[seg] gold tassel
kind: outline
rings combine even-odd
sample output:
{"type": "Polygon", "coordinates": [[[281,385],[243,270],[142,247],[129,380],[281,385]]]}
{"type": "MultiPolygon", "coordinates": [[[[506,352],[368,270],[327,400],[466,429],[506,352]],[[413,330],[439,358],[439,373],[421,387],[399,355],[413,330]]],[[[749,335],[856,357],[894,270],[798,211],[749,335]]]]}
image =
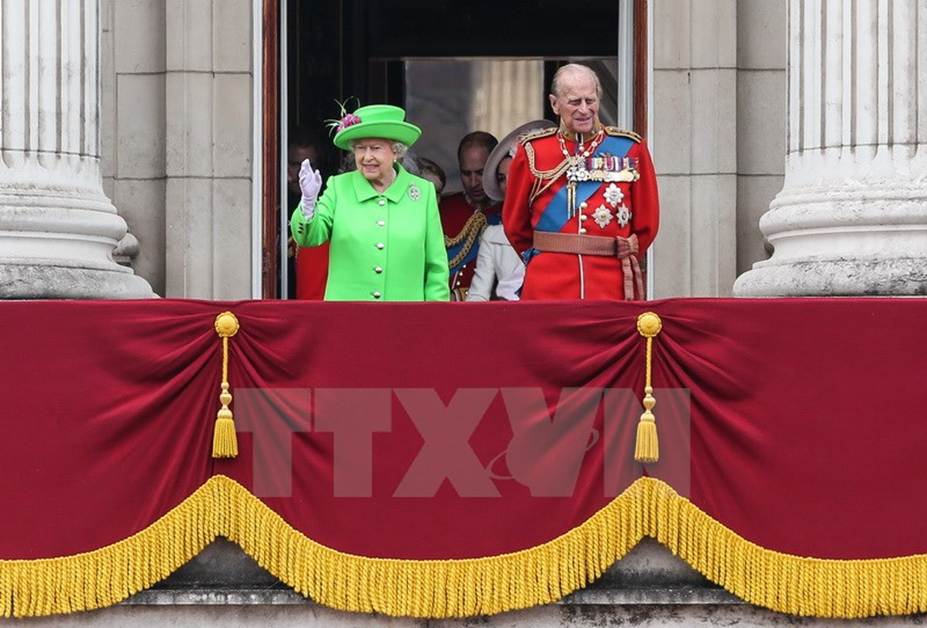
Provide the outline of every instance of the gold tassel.
{"type": "Polygon", "coordinates": [[[652,395],[652,388],[648,385],[645,389],[644,405],[645,410],[640,419],[637,429],[634,457],[636,461],[643,463],[653,463],[659,461],[659,445],[655,417],[652,411],[656,401],[652,395]]]}
{"type": "Polygon", "coordinates": [[[653,338],[661,332],[662,322],[657,313],[647,312],[640,315],[637,322],[637,329],[640,335],[646,338],[646,348],[645,395],[643,401],[644,411],[640,419],[637,430],[634,458],[639,463],[654,463],[659,461],[659,444],[655,416],[652,411],[656,403],[653,393],[652,382],[652,350],[653,338]]]}
{"type": "Polygon", "coordinates": [[[229,406],[232,401],[232,396],[228,379],[228,348],[229,338],[235,335],[238,331],[240,326],[237,317],[232,313],[227,311],[218,315],[215,321],[215,330],[222,340],[222,377],[220,399],[221,407],[217,414],[217,418],[215,423],[212,454],[212,458],[235,458],[238,454],[237,440],[233,414],[229,406]]]}
{"type": "MultiPolygon", "coordinates": [[[[214,428],[213,449],[212,458],[232,458],[237,457],[238,452],[236,430],[231,411],[230,409],[223,407],[218,413],[214,428]]],[[[229,398],[232,396],[224,392],[229,398]]]]}

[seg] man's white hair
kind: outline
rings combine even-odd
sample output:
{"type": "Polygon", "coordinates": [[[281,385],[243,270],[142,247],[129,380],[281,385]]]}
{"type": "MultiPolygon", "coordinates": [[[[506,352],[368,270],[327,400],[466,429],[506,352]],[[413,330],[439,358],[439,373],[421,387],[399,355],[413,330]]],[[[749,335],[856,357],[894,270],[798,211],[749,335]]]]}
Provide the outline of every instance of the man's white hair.
{"type": "Polygon", "coordinates": [[[552,79],[551,86],[551,94],[558,98],[562,95],[561,90],[561,83],[565,76],[569,75],[573,76],[580,75],[590,76],[593,80],[595,84],[598,97],[602,98],[602,87],[601,82],[596,72],[587,66],[575,63],[569,63],[559,68],[555,73],[552,79]]]}

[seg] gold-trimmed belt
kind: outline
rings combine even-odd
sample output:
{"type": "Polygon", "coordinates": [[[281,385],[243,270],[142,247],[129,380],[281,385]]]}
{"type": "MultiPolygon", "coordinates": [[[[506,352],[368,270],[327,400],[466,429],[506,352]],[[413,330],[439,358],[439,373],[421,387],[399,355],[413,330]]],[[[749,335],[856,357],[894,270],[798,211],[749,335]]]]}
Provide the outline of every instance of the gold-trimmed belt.
{"type": "Polygon", "coordinates": [[[572,234],[555,232],[534,231],[533,247],[540,251],[585,255],[615,257],[621,261],[624,286],[624,295],[626,300],[633,300],[635,293],[642,299],[644,294],[642,273],[637,257],[639,253],[639,244],[637,236],[633,234],[627,238],[619,236],[613,237],[572,234]]]}

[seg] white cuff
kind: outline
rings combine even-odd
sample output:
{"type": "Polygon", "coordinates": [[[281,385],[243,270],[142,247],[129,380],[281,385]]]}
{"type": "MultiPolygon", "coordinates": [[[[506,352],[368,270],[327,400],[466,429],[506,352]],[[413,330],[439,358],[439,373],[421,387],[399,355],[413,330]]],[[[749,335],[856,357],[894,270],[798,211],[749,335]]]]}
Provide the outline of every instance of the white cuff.
{"type": "Polygon", "coordinates": [[[312,220],[314,216],[315,210],[316,200],[309,200],[304,197],[301,202],[300,207],[303,217],[308,221],[312,220]]]}

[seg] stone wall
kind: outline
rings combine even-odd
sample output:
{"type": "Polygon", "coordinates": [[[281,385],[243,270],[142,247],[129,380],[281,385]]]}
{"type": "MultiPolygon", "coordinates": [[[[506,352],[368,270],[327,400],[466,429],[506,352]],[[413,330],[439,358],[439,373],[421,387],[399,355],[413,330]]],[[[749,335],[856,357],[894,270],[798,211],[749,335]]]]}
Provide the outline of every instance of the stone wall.
{"type": "Polygon", "coordinates": [[[732,122],[736,114],[736,3],[732,0],[655,0],[653,31],[653,147],[661,194],[661,229],[654,250],[655,296],[724,295],[734,281],[735,271],[731,252],[735,244],[736,172],[736,128],[732,122]]]}
{"type": "Polygon", "coordinates": [[[135,268],[163,296],[226,299],[248,298],[251,294],[252,73],[251,0],[103,0],[102,75],[102,125],[104,186],[141,245],[135,268]]]}
{"type": "Polygon", "coordinates": [[[783,186],[787,127],[786,90],[787,43],[786,28],[787,0],[740,0],[738,4],[737,113],[737,275],[751,269],[752,264],[769,257],[759,228],[759,219],[783,186]]]}
{"type": "Polygon", "coordinates": [[[101,161],[104,189],[128,224],[130,232],[139,240],[140,250],[133,264],[135,271],[149,282],[157,294],[164,295],[165,275],[165,157],[164,153],[165,89],[164,0],[101,0],[102,35],[101,40],[101,161]]]}
{"type": "Polygon", "coordinates": [[[653,0],[653,152],[661,187],[661,231],[654,249],[655,296],[730,296],[736,274],[767,255],[757,223],[782,185],[786,130],[785,87],[785,0],[653,0]]]}

